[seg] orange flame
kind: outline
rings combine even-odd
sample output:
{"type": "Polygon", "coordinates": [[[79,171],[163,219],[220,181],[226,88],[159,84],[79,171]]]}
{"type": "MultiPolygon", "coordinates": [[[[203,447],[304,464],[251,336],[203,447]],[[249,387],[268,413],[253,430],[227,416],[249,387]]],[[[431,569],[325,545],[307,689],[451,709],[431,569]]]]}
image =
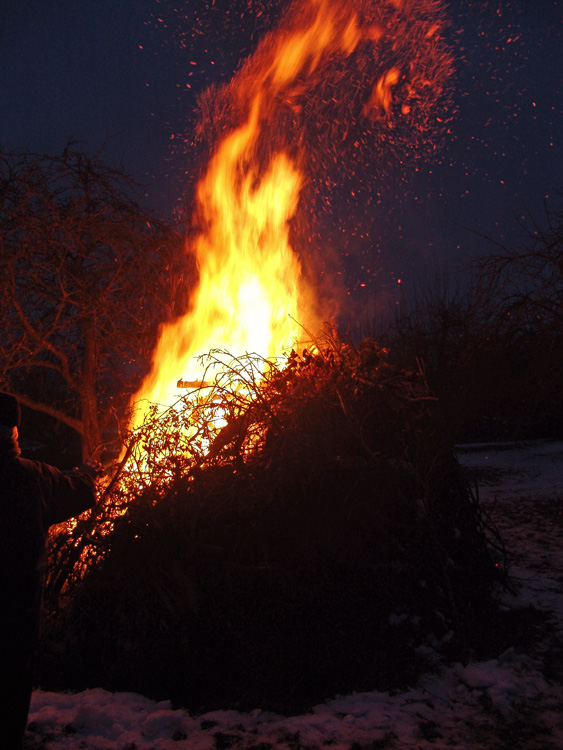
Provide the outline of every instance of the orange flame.
{"type": "MultiPolygon", "coordinates": [[[[298,340],[303,328],[317,330],[320,318],[314,291],[304,280],[300,262],[289,243],[289,222],[295,212],[304,178],[294,160],[285,152],[274,153],[265,169],[261,169],[256,153],[264,120],[272,114],[279,98],[298,77],[315,70],[323,56],[339,53],[349,55],[361,38],[355,14],[345,7],[331,5],[329,0],[309,0],[309,25],[279,38],[270,49],[269,59],[262,69],[262,76],[253,78],[246,122],[225,137],[216,150],[197,189],[197,213],[205,229],[194,242],[199,271],[199,284],[192,298],[190,310],[174,323],[164,326],[153,359],[153,368],[134,400],[170,405],[178,399],[177,384],[179,376],[190,382],[201,380],[201,368],[195,358],[213,348],[224,349],[235,354],[255,352],[267,359],[278,356],[298,340]]],[[[247,89],[240,93],[245,99],[250,95],[247,89]]]]}
{"type": "MultiPolygon", "coordinates": [[[[162,328],[151,371],[133,400],[170,406],[178,400],[177,382],[200,383],[204,375],[197,358],[215,348],[239,355],[253,352],[266,360],[277,357],[298,340],[305,329],[318,332],[320,321],[329,317],[309,283],[290,243],[290,223],[297,209],[305,180],[303,165],[324,162],[319,149],[311,157],[300,141],[308,125],[293,138],[292,125],[300,118],[319,126],[313,138],[327,141],[326,155],[331,164],[344,164],[392,138],[394,145],[426,143],[437,118],[429,114],[443,94],[444,83],[452,71],[452,59],[441,35],[441,0],[371,0],[368,4],[353,0],[294,0],[277,29],[266,37],[236,75],[221,102],[233,124],[212,153],[207,170],[198,185],[195,216],[202,229],[193,246],[199,269],[199,283],[182,318],[162,328]],[[351,58],[356,62],[341,74],[332,62],[351,58]],[[352,135],[362,113],[366,125],[362,136],[352,135]],[[317,99],[308,95],[316,85],[317,99]],[[375,45],[387,51],[378,56],[375,45]],[[320,105],[318,121],[314,101],[320,105]],[[353,5],[361,9],[361,20],[353,5]]],[[[145,407],[140,406],[134,423],[141,423],[145,407]]]]}
{"type": "Polygon", "coordinates": [[[378,112],[382,111],[385,115],[389,112],[392,102],[392,91],[399,81],[400,75],[400,71],[397,67],[393,67],[379,78],[373,90],[372,95],[364,108],[364,115],[369,117],[372,112],[378,112]]]}

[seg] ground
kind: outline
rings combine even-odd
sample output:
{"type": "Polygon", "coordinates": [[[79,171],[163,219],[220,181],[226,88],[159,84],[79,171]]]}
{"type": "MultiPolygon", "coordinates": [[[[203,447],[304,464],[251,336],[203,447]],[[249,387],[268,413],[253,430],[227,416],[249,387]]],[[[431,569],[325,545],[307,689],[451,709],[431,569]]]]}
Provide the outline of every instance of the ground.
{"type": "Polygon", "coordinates": [[[140,695],[92,689],[75,695],[34,691],[25,746],[31,750],[184,750],[271,750],[321,750],[449,749],[478,750],[561,750],[563,743],[563,442],[537,442],[520,444],[459,446],[459,460],[477,478],[481,502],[500,530],[506,546],[513,584],[512,591],[501,595],[502,632],[491,633],[491,654],[465,663],[445,663],[429,644],[422,649],[435,666],[412,689],[393,694],[374,692],[335,697],[302,716],[281,717],[257,709],[253,712],[221,711],[198,716],[172,708],[169,702],[156,703],[140,695]]]}

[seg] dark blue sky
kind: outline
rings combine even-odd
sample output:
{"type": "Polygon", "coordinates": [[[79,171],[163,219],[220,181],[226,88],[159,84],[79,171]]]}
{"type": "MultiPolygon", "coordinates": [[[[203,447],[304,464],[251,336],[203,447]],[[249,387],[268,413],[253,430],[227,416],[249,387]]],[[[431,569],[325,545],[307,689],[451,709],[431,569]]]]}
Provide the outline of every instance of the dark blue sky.
{"type": "MultiPolygon", "coordinates": [[[[182,139],[190,140],[196,94],[214,80],[228,80],[238,61],[248,53],[267,24],[268,2],[251,0],[241,19],[241,1],[159,0],[0,0],[0,144],[13,149],[58,152],[70,138],[82,141],[91,153],[105,145],[106,159],[120,162],[145,185],[149,204],[166,213],[181,202],[186,172],[190,173],[195,151],[183,152],[182,139]]],[[[384,287],[392,298],[396,293],[396,278],[410,281],[445,261],[453,266],[489,248],[473,231],[514,246],[523,236],[516,222],[530,212],[540,218],[544,201],[552,202],[563,185],[563,0],[453,0],[448,4],[456,34],[453,38],[457,58],[456,113],[451,135],[434,164],[424,163],[408,180],[391,173],[381,181],[379,201],[369,205],[369,242],[339,244],[337,227],[329,239],[341,255],[349,291],[384,287]]]]}

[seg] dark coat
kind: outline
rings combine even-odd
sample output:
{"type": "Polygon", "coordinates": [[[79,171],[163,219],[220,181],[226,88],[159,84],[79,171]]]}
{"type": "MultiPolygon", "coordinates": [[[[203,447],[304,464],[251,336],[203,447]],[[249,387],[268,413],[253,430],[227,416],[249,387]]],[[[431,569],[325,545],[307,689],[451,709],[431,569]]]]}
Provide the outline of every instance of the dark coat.
{"type": "Polygon", "coordinates": [[[65,474],[49,465],[15,456],[0,446],[0,647],[1,661],[15,663],[26,657],[35,647],[39,632],[46,556],[46,542],[50,526],[68,520],[95,505],[95,484],[92,476],[82,473],[65,474]]]}

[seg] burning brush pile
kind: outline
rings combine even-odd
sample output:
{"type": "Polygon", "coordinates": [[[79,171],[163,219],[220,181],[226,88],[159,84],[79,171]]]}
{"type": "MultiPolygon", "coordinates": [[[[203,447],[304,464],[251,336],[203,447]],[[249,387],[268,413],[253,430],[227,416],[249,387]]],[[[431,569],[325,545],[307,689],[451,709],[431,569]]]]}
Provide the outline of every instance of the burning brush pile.
{"type": "Polygon", "coordinates": [[[188,250],[196,260],[200,280],[181,317],[162,327],[151,369],[135,398],[137,404],[165,404],[165,412],[140,407],[130,423],[123,461],[106,490],[97,515],[52,539],[48,602],[50,609],[40,684],[62,689],[98,686],[172,699],[189,707],[269,707],[289,711],[339,692],[396,686],[417,678],[429,646],[464,654],[478,619],[488,612],[497,572],[481,511],[462,476],[440,415],[421,374],[396,368],[372,340],[355,347],[334,336],[310,349],[296,344],[305,329],[317,335],[322,321],[336,319],[313,280],[315,263],[305,263],[314,234],[315,206],[339,204],[353,216],[365,213],[357,198],[358,186],[368,185],[374,161],[431,152],[447,128],[453,63],[443,5],[437,0],[294,0],[227,84],[201,97],[202,130],[208,137],[209,161],[197,184],[188,250]],[[189,389],[178,402],[177,378],[189,389]],[[201,370],[195,358],[212,349],[201,370]],[[275,365],[277,355],[294,347],[294,352],[275,365]],[[341,184],[341,198],[324,190],[341,184]]]}
{"type": "Polygon", "coordinates": [[[130,435],[122,471],[108,487],[99,515],[54,538],[48,597],[49,615],[40,680],[45,688],[103,687],[170,699],[194,709],[213,706],[293,710],[337,693],[374,688],[389,689],[413,681],[427,665],[424,656],[431,648],[461,658],[472,645],[472,632],[490,610],[500,548],[462,474],[438,409],[420,373],[402,370],[370,339],[355,347],[334,336],[316,349],[294,352],[278,367],[251,356],[229,360],[219,351],[209,356],[224,361],[224,371],[160,416],[153,414],[130,435]]]}

